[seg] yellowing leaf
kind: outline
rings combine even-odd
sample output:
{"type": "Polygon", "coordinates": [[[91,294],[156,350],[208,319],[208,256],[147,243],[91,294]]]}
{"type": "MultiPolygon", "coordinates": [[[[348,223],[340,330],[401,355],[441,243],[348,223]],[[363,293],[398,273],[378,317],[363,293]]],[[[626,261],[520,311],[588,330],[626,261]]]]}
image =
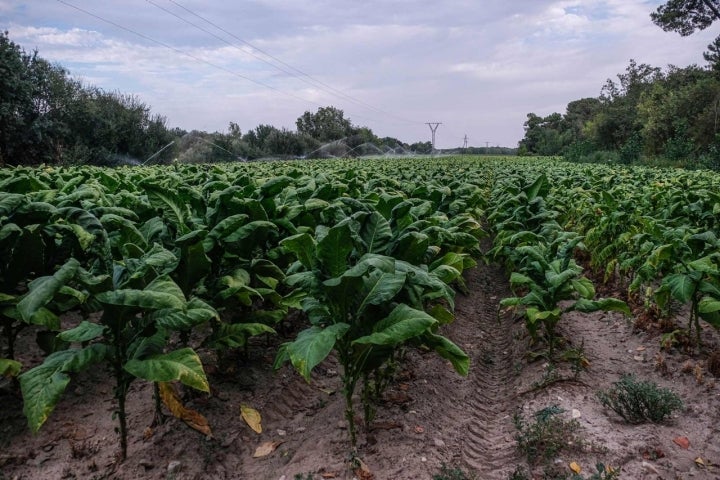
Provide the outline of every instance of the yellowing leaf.
{"type": "Polygon", "coordinates": [[[180,419],[190,427],[202,433],[207,436],[213,436],[208,422],[203,415],[196,411],[185,407],[182,403],[173,385],[168,382],[159,382],[159,386],[160,396],[163,402],[174,416],[180,419]]]}
{"type": "Polygon", "coordinates": [[[240,408],[241,410],[241,416],[246,423],[258,434],[262,433],[261,416],[259,412],[253,408],[245,404],[241,404],[240,408]]]}
{"type": "Polygon", "coordinates": [[[570,468],[574,473],[579,474],[581,471],[582,470],[579,464],[575,462],[571,462],[569,465],[570,468]]]}
{"type": "Polygon", "coordinates": [[[275,451],[278,446],[284,442],[278,441],[276,442],[265,442],[259,445],[253,455],[253,458],[258,458],[266,456],[270,454],[275,451]]]}

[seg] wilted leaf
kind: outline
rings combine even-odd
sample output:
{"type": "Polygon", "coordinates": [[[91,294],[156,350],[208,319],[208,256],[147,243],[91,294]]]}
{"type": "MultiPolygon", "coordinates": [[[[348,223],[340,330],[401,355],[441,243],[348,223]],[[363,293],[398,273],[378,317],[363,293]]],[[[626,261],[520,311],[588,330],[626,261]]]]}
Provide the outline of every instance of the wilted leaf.
{"type": "Polygon", "coordinates": [[[207,436],[212,436],[211,429],[207,420],[203,415],[196,411],[188,408],[184,406],[175,389],[171,383],[167,382],[158,382],[161,399],[174,416],[184,422],[190,427],[202,433],[207,436]]]}
{"type": "Polygon", "coordinates": [[[249,425],[252,430],[259,434],[262,433],[261,416],[259,412],[253,408],[245,404],[241,404],[240,408],[241,410],[241,416],[245,422],[249,425]]]}
{"type": "Polygon", "coordinates": [[[277,447],[285,442],[282,441],[277,441],[275,442],[265,442],[259,445],[256,449],[253,455],[253,458],[257,458],[264,457],[270,454],[275,451],[277,447]]]}

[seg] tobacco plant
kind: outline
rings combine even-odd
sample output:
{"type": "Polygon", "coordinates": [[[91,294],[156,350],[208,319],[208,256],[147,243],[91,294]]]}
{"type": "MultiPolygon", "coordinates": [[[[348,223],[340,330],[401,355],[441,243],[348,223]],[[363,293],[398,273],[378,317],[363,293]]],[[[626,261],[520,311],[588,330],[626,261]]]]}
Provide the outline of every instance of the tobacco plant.
{"type": "MultiPolygon", "coordinates": [[[[24,409],[31,431],[37,431],[47,419],[70,381],[70,375],[100,363],[106,363],[115,381],[114,397],[117,403],[116,413],[119,426],[121,461],[127,457],[127,417],[125,405],[130,384],[139,378],[154,382],[178,381],[207,393],[209,388],[199,357],[190,347],[167,351],[170,331],[200,324],[218,316],[214,309],[197,298],[187,300],[179,286],[167,275],[176,268],[178,261],[172,253],[157,245],[146,252],[131,244],[125,244],[127,254],[121,263],[116,263],[113,275],[95,275],[75,265],[75,280],[78,288],[83,288],[89,296],[87,306],[91,309],[101,309],[102,315],[97,323],[85,320],[75,327],[60,333],[57,337],[71,347],[48,355],[42,364],[23,373],[19,378],[25,402],[24,409]]],[[[27,315],[32,315],[58,291],[57,279],[50,277],[42,286],[32,290],[18,306],[27,315]]]]}
{"type": "Polygon", "coordinates": [[[369,252],[357,258],[352,253],[370,250],[387,235],[376,228],[362,230],[362,246],[354,247],[353,231],[359,231],[359,225],[351,219],[331,228],[319,228],[316,237],[303,233],[284,239],[281,244],[299,258],[285,282],[308,293],[301,304],[312,326],[300,332],[295,340],[282,345],[275,361],[276,369],[288,360],[308,382],[312,370],[334,350],[343,369],[341,374],[351,446],[355,449],[356,441],[353,396],[358,380],[378,370],[390,360],[397,349],[411,341],[425,344],[450,361],[461,374],[467,374],[468,358],[453,342],[434,332],[441,322],[422,310],[426,301],[442,298],[452,303],[452,294],[444,283],[431,273],[402,260],[369,252]]]}

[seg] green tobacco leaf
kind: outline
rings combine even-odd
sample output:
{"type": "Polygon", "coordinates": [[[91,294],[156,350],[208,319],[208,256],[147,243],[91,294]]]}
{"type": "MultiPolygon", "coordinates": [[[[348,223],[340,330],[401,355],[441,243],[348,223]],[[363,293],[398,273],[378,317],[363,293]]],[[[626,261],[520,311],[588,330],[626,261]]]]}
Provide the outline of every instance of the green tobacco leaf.
{"type": "Polygon", "coordinates": [[[278,355],[282,354],[287,356],[298,372],[309,382],[311,373],[314,367],[324,360],[332,350],[338,338],[342,337],[349,330],[350,325],[343,323],[337,323],[324,328],[316,326],[311,327],[300,332],[297,337],[293,342],[287,343],[285,348],[278,355]]]}
{"type": "Polygon", "coordinates": [[[583,298],[588,299],[592,299],[595,295],[595,291],[593,283],[588,279],[584,277],[578,280],[570,280],[574,290],[583,298]]]}
{"type": "Polygon", "coordinates": [[[604,311],[616,311],[621,312],[627,315],[631,315],[631,312],[627,304],[622,300],[611,298],[606,298],[595,300],[589,300],[581,298],[573,305],[572,309],[582,312],[588,313],[601,310],[604,311]]]}
{"type": "Polygon", "coordinates": [[[99,293],[96,297],[97,300],[106,304],[155,310],[167,308],[182,309],[185,303],[184,300],[173,293],[160,291],[128,289],[123,289],[99,293]]]}
{"type": "Polygon", "coordinates": [[[679,273],[677,274],[673,274],[668,276],[663,279],[663,284],[667,284],[673,297],[677,300],[683,303],[688,303],[691,301],[696,285],[692,278],[686,274],[679,273]]]}
{"type": "Polygon", "coordinates": [[[29,291],[17,305],[18,312],[26,322],[30,322],[34,314],[42,307],[48,304],[59,290],[69,281],[73,278],[80,264],[76,259],[70,258],[53,276],[41,277],[32,282],[29,286],[29,291]]]}
{"type": "Polygon", "coordinates": [[[347,257],[353,249],[351,232],[349,224],[345,223],[333,227],[329,229],[326,236],[317,243],[317,256],[320,262],[331,277],[337,277],[347,270],[347,257]]]}
{"type": "Polygon", "coordinates": [[[239,323],[235,324],[221,324],[220,328],[212,336],[207,343],[213,348],[241,348],[245,346],[248,338],[254,336],[267,333],[272,334],[276,334],[275,330],[267,325],[260,323],[239,323]]]}
{"type": "Polygon", "coordinates": [[[111,353],[110,346],[100,343],[96,343],[81,349],[73,349],[67,350],[73,353],[63,364],[62,371],[67,373],[74,372],[78,372],[90,366],[96,365],[104,361],[111,353]]]}
{"type": "Polygon", "coordinates": [[[295,254],[297,258],[304,267],[309,270],[315,267],[315,253],[316,247],[314,239],[308,233],[301,233],[283,239],[280,243],[285,249],[295,254]]]}
{"type": "Polygon", "coordinates": [[[19,373],[21,371],[22,365],[20,362],[10,359],[0,358],[0,377],[11,378],[16,377],[19,373]]]}
{"type": "Polygon", "coordinates": [[[432,349],[442,357],[450,361],[454,368],[460,375],[467,376],[469,370],[470,362],[469,356],[453,342],[443,336],[430,333],[427,333],[422,337],[425,344],[432,349]]]}
{"type": "Polygon", "coordinates": [[[184,234],[188,232],[186,224],[188,210],[185,204],[176,193],[160,186],[146,183],[143,186],[149,200],[154,208],[162,210],[164,218],[168,219],[175,227],[179,233],[184,234]]]}
{"type": "Polygon", "coordinates": [[[218,318],[218,313],[213,307],[197,298],[192,298],[186,305],[185,310],[167,309],[159,310],[151,313],[148,317],[149,320],[155,321],[158,326],[173,331],[189,330],[214,318],[218,318]]]}
{"type": "Polygon", "coordinates": [[[703,297],[698,304],[698,312],[701,314],[705,314],[712,313],[720,311],[720,300],[710,297],[703,297]]]}
{"type": "Polygon", "coordinates": [[[392,231],[389,222],[379,212],[375,211],[367,217],[361,227],[359,234],[365,245],[367,253],[384,253],[388,245],[392,238],[392,231]]]}
{"type": "Polygon", "coordinates": [[[441,265],[436,268],[432,270],[432,273],[438,277],[442,281],[447,284],[449,284],[458,279],[461,278],[461,272],[457,269],[451,266],[447,265],[441,265]]]}
{"type": "Polygon", "coordinates": [[[401,236],[393,248],[393,253],[398,259],[406,261],[414,265],[418,265],[424,263],[425,254],[430,244],[428,236],[420,232],[410,231],[401,236]]]}
{"type": "Polygon", "coordinates": [[[526,311],[526,315],[529,320],[534,323],[538,321],[553,320],[560,318],[561,312],[559,308],[551,310],[540,310],[533,307],[529,307],[526,311]]]}
{"type": "Polygon", "coordinates": [[[378,322],[373,329],[374,333],[354,340],[353,344],[397,345],[411,338],[417,337],[434,325],[437,324],[437,320],[428,314],[422,311],[414,309],[404,304],[400,304],[384,319],[378,322]]]}
{"type": "Polygon", "coordinates": [[[134,359],[128,361],[124,366],[125,370],[136,377],[155,382],[179,381],[184,384],[201,391],[209,392],[209,385],[203,369],[201,361],[197,354],[190,348],[184,348],[155,356],[142,360],[134,359]]]}
{"type": "Polygon", "coordinates": [[[524,190],[527,196],[528,202],[533,200],[539,195],[541,195],[541,193],[548,183],[547,177],[542,173],[535,181],[535,182],[524,190]]]}
{"type": "Polygon", "coordinates": [[[440,304],[435,304],[428,313],[439,322],[439,324],[443,325],[451,323],[456,319],[453,313],[442,305],[440,304]]]}
{"type": "Polygon", "coordinates": [[[216,224],[208,234],[209,239],[221,240],[248,222],[249,218],[247,214],[234,214],[225,218],[216,224]]]}
{"type": "Polygon", "coordinates": [[[37,432],[50,415],[70,381],[70,377],[61,370],[70,355],[71,351],[60,351],[48,356],[42,364],[26,372],[19,376],[20,383],[24,401],[23,411],[28,421],[29,426],[32,432],[37,432]]]}
{"type": "Polygon", "coordinates": [[[58,334],[59,339],[65,342],[76,342],[80,343],[92,340],[102,335],[104,331],[104,326],[84,320],[76,327],[58,334]]]}
{"type": "Polygon", "coordinates": [[[516,272],[512,272],[509,281],[512,286],[521,285],[531,285],[535,283],[531,278],[523,274],[516,272]]]}
{"type": "Polygon", "coordinates": [[[376,270],[363,279],[363,285],[362,292],[363,298],[360,303],[357,310],[358,314],[362,313],[368,305],[380,305],[393,299],[403,287],[406,279],[406,274],[402,273],[397,274],[380,272],[376,270]]]}

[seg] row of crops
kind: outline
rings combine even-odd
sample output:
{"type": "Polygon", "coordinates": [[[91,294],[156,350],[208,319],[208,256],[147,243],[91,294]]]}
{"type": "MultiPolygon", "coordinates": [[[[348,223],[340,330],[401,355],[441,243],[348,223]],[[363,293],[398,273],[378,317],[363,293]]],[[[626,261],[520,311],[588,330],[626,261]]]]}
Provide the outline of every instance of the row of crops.
{"type": "Polygon", "coordinates": [[[114,378],[122,457],[127,453],[126,399],[131,383],[139,379],[155,382],[157,392],[173,380],[207,393],[210,387],[197,351],[245,349],[251,336],[275,334],[278,325],[292,318],[298,331],[277,349],[276,368],[288,362],[305,378],[334,350],[340,364],[351,444],[355,444],[353,393],[359,390],[365,421],[371,421],[376,400],[390,380],[404,348],[423,345],[448,360],[459,373],[467,374],[470,359],[438,329],[452,320],[455,290],[466,291],[462,274],[479,261],[504,261],[516,294],[502,304],[522,310],[530,335],[553,351],[556,326],[565,311],[629,310],[619,299],[596,299],[594,287],[574,258],[578,251],[587,250],[591,264],[665,310],[678,303],[690,305],[690,323],[700,340],[700,317],[720,327],[720,255],[717,235],[720,216],[719,177],[709,173],[575,165],[548,159],[464,158],[303,162],[131,168],[108,170],[87,167],[0,170],[0,320],[3,330],[0,374],[18,379],[30,428],[36,432],[50,415],[74,373],[104,363],[114,378]],[[21,364],[15,345],[19,336],[31,331],[46,355],[41,365],[21,364]],[[479,241],[491,233],[492,249],[483,252],[479,241]]]}

